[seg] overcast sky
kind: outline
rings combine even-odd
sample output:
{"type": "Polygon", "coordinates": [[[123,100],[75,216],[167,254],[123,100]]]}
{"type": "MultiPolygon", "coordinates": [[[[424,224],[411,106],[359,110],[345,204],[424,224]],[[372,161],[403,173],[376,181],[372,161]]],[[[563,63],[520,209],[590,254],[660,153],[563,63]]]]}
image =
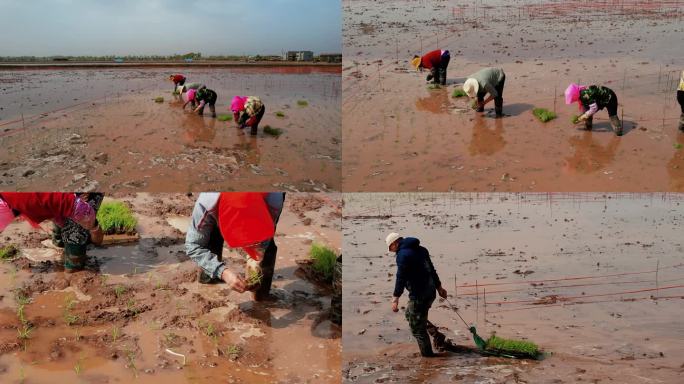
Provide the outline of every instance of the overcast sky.
{"type": "Polygon", "coordinates": [[[143,55],[200,52],[204,55],[235,54],[280,54],[282,50],[311,50],[315,52],[341,52],[341,0],[0,0],[3,30],[0,34],[0,56],[105,55],[143,55]]]}

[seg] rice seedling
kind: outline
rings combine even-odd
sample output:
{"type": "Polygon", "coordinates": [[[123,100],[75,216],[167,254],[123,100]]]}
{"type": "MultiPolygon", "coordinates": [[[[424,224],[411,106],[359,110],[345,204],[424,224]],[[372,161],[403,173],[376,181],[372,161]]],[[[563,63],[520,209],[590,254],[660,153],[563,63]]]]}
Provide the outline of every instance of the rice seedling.
{"type": "Polygon", "coordinates": [[[517,340],[512,340],[501,338],[495,335],[491,335],[489,339],[486,342],[486,349],[502,353],[509,353],[519,355],[523,355],[531,357],[536,357],[539,353],[539,348],[535,343],[527,341],[517,340]]]}
{"type": "Polygon", "coordinates": [[[133,215],[129,208],[123,202],[117,201],[113,201],[109,202],[104,202],[100,207],[97,214],[97,219],[104,233],[109,234],[134,233],[137,225],[137,220],[133,215]]]}
{"type": "Polygon", "coordinates": [[[233,118],[234,117],[228,114],[220,114],[218,115],[217,116],[217,120],[222,121],[231,121],[233,118]]]}
{"type": "Polygon", "coordinates": [[[81,375],[80,374],[82,371],[82,359],[83,359],[82,357],[78,359],[76,365],[74,366],[74,370],[77,375],[81,375]]]}
{"type": "Polygon", "coordinates": [[[532,112],[539,120],[545,123],[556,118],[557,116],[555,113],[544,108],[534,108],[532,112]]]}
{"type": "Polygon", "coordinates": [[[229,359],[234,361],[238,359],[240,356],[242,352],[242,348],[240,346],[236,345],[229,345],[229,346],[225,348],[224,353],[229,359]]]}
{"type": "Polygon", "coordinates": [[[673,146],[674,148],[678,150],[681,149],[682,149],[683,145],[680,143],[675,143],[673,146]]]}
{"type": "Polygon", "coordinates": [[[470,104],[470,105],[473,110],[477,110],[479,106],[478,101],[477,99],[473,99],[471,103],[470,104]]]}
{"type": "Polygon", "coordinates": [[[23,340],[27,340],[30,338],[31,330],[32,332],[32,328],[29,324],[24,324],[22,328],[17,328],[18,333],[18,337],[23,340]]]}
{"type": "Polygon", "coordinates": [[[111,331],[112,341],[115,342],[117,341],[121,334],[121,330],[119,327],[115,326],[114,326],[111,331]]]}
{"type": "Polygon", "coordinates": [[[436,90],[441,89],[441,86],[438,84],[430,84],[427,86],[428,90],[436,90]]]}
{"type": "Polygon", "coordinates": [[[467,94],[462,89],[458,88],[456,90],[455,88],[452,94],[453,99],[454,98],[458,98],[467,96],[467,94]]]}
{"type": "Polygon", "coordinates": [[[127,362],[126,366],[132,370],[136,379],[138,376],[138,371],[137,367],[135,363],[136,355],[135,351],[126,349],[124,352],[127,362]]]}
{"type": "Polygon", "coordinates": [[[0,248],[0,260],[6,261],[9,260],[13,259],[19,252],[18,248],[14,245],[10,244],[11,245],[7,245],[0,248]]]}
{"type": "Polygon", "coordinates": [[[305,107],[308,106],[308,101],[304,100],[298,100],[297,103],[297,105],[301,107],[305,107]]]}
{"type": "Polygon", "coordinates": [[[277,111],[275,114],[276,116],[280,118],[284,118],[285,117],[285,113],[281,111],[277,111]]]}
{"type": "Polygon", "coordinates": [[[257,268],[249,268],[247,273],[246,280],[247,285],[251,287],[254,286],[258,285],[261,283],[263,276],[261,269],[257,268]]]}
{"type": "Polygon", "coordinates": [[[313,270],[321,276],[326,281],[332,281],[337,255],[335,251],[323,245],[313,243],[309,253],[313,261],[312,266],[313,270]]]}
{"type": "Polygon", "coordinates": [[[580,119],[579,121],[580,116],[578,115],[573,115],[571,118],[571,122],[572,124],[576,124],[579,123],[580,119]]]}
{"type": "Polygon", "coordinates": [[[114,292],[117,298],[120,298],[126,291],[127,290],[125,286],[118,285],[114,287],[114,292]]]}
{"type": "Polygon", "coordinates": [[[157,103],[163,103],[164,101],[164,97],[158,96],[160,97],[157,97],[153,100],[157,103]]]}
{"type": "Polygon", "coordinates": [[[278,137],[279,136],[283,133],[282,129],[278,128],[274,128],[269,125],[265,125],[264,128],[264,133],[269,135],[278,137]]]}
{"type": "Polygon", "coordinates": [[[17,316],[18,318],[22,324],[26,324],[27,322],[27,320],[25,316],[25,310],[24,312],[25,306],[24,304],[20,304],[17,309],[17,316]]]}

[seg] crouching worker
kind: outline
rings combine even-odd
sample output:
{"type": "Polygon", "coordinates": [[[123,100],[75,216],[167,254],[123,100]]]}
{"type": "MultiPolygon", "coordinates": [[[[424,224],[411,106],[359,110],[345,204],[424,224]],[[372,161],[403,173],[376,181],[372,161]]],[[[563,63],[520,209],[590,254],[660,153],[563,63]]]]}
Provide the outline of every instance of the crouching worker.
{"type": "Polygon", "coordinates": [[[174,74],[176,75],[171,75],[169,76],[169,80],[174,83],[174,92],[176,92],[180,93],[178,87],[184,85],[186,80],[186,77],[180,74],[174,74]]]}
{"type": "Polygon", "coordinates": [[[258,302],[269,297],[275,264],[277,249],[274,238],[275,229],[284,204],[285,193],[201,193],[196,201],[186,239],[186,253],[200,267],[199,282],[205,284],[225,282],[232,290],[241,293],[247,290],[253,291],[253,299],[258,302]],[[230,248],[238,248],[248,255],[248,267],[261,276],[259,283],[251,282],[239,273],[229,269],[222,257],[224,240],[230,248]]]}
{"type": "Polygon", "coordinates": [[[250,131],[251,135],[256,135],[258,131],[258,126],[265,113],[265,107],[259,97],[253,96],[236,96],[232,99],[231,106],[231,110],[233,113],[234,120],[238,128],[243,129],[246,127],[250,127],[250,131]]]}
{"type": "MultiPolygon", "coordinates": [[[[422,356],[427,357],[435,357],[428,334],[429,328],[436,329],[428,320],[428,312],[436,297],[436,292],[443,298],[447,298],[447,291],[441,286],[441,282],[431,261],[428,250],[420,245],[420,241],[415,238],[402,238],[398,233],[390,233],[386,238],[386,243],[390,252],[396,253],[397,270],[395,287],[391,304],[393,312],[399,312],[399,299],[405,288],[409,291],[409,301],[406,308],[405,315],[413,335],[416,339],[422,356]]],[[[443,338],[438,342],[444,342],[443,338]]]]}
{"type": "Polygon", "coordinates": [[[70,193],[15,193],[5,192],[0,194],[0,233],[16,217],[24,217],[34,228],[39,228],[40,223],[50,219],[54,224],[53,241],[56,245],[64,247],[64,264],[65,272],[75,272],[84,268],[87,260],[86,250],[89,243],[98,245],[102,243],[103,233],[96,219],[97,211],[103,198],[103,194],[97,193],[80,194],[70,193]]]}
{"type": "Polygon", "coordinates": [[[205,106],[208,105],[211,112],[211,115],[214,119],[216,117],[215,104],[217,100],[217,93],[210,89],[202,88],[197,90],[194,96],[194,99],[198,104],[196,108],[192,111],[196,113],[202,117],[204,110],[205,106]]]}
{"type": "Polygon", "coordinates": [[[570,84],[565,91],[565,101],[567,105],[577,102],[582,115],[578,116],[577,123],[584,122],[586,130],[591,130],[593,126],[593,117],[596,112],[605,108],[607,109],[609,115],[611,126],[617,136],[622,136],[623,133],[622,124],[617,115],[618,109],[618,99],[614,91],[607,87],[594,85],[588,86],[584,86],[577,84],[570,84]]]}
{"type": "MultiPolygon", "coordinates": [[[[199,83],[189,83],[185,85],[179,85],[176,89],[180,98],[183,99],[183,95],[187,93],[189,90],[193,90],[197,91],[197,90],[206,88],[207,87],[203,84],[199,83]]],[[[195,103],[193,99],[192,104],[193,110],[195,107],[195,103]]]]}
{"type": "Polygon", "coordinates": [[[481,70],[469,76],[463,85],[463,89],[469,98],[476,99],[476,103],[475,108],[477,112],[484,112],[485,105],[494,100],[495,104],[495,112],[497,119],[503,116],[502,108],[503,106],[503,92],[506,78],[503,69],[490,67],[481,70]],[[489,94],[487,98],[484,97],[489,94]]]}
{"type": "Polygon", "coordinates": [[[431,72],[427,75],[426,81],[431,81],[436,84],[446,85],[447,69],[450,59],[450,54],[448,50],[434,50],[421,57],[416,55],[411,62],[412,66],[417,70],[427,69],[431,72]]]}

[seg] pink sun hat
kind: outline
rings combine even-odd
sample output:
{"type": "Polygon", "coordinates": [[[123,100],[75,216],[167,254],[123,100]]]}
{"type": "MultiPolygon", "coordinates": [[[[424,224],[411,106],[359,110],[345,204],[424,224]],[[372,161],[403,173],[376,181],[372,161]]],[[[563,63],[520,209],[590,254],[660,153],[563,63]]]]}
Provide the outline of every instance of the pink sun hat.
{"type": "Polygon", "coordinates": [[[241,96],[234,96],[231,102],[231,111],[236,112],[238,112],[244,110],[246,101],[247,101],[247,97],[241,96]]]}
{"type": "Polygon", "coordinates": [[[197,91],[194,89],[189,89],[186,94],[187,96],[188,101],[194,100],[197,91]]]}
{"type": "Polygon", "coordinates": [[[571,83],[567,88],[565,91],[565,103],[568,105],[578,101],[580,96],[580,90],[585,87],[583,87],[577,84],[573,83],[571,83]]]}
{"type": "Polygon", "coordinates": [[[12,209],[8,206],[6,202],[0,199],[0,232],[4,231],[4,229],[15,219],[12,209]]]}

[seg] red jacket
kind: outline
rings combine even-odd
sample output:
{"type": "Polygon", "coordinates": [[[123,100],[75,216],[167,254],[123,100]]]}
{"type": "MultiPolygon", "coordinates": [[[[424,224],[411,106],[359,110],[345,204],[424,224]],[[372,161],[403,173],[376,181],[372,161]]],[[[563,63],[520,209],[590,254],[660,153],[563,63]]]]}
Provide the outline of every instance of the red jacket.
{"type": "Polygon", "coordinates": [[[177,74],[173,76],[173,81],[174,83],[178,83],[186,79],[183,75],[177,74]]]}
{"type": "Polygon", "coordinates": [[[442,51],[440,49],[429,52],[421,57],[421,66],[427,69],[431,69],[440,65],[441,61],[442,51]]]}

